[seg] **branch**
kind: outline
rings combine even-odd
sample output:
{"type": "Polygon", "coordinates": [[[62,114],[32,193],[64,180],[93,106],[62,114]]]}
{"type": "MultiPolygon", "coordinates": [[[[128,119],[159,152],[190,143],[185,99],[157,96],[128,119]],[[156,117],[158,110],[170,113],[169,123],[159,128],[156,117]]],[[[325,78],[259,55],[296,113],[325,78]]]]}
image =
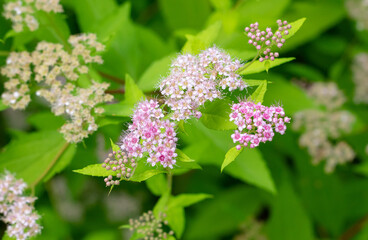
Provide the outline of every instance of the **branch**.
{"type": "Polygon", "coordinates": [[[120,84],[124,85],[125,83],[125,81],[124,80],[106,73],[102,72],[103,71],[98,71],[98,72],[101,76],[105,78],[113,81],[120,84]]]}
{"type": "Polygon", "coordinates": [[[341,235],[340,240],[348,240],[353,238],[364,226],[368,221],[368,214],[367,214],[357,222],[341,235]]]}
{"type": "Polygon", "coordinates": [[[105,90],[105,93],[108,94],[124,94],[125,92],[125,90],[123,89],[115,89],[111,90],[105,90]]]}

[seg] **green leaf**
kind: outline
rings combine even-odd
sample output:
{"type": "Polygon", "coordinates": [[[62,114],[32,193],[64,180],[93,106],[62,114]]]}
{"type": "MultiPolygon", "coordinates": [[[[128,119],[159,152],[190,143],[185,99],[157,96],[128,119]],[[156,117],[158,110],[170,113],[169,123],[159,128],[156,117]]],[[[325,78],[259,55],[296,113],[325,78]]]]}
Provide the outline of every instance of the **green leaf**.
{"type": "Polygon", "coordinates": [[[8,108],[10,106],[5,105],[2,100],[1,98],[0,100],[0,111],[2,111],[8,108]]]}
{"type": "MultiPolygon", "coordinates": [[[[234,144],[230,137],[233,132],[231,131],[217,131],[206,128],[204,125],[196,121],[191,121],[185,126],[189,135],[180,134],[179,137],[186,143],[186,147],[183,151],[197,160],[201,165],[206,164],[217,165],[220,169],[226,153],[234,144]]],[[[267,166],[263,159],[262,155],[258,149],[249,149],[243,151],[233,163],[225,168],[224,172],[247,183],[255,185],[273,193],[277,192],[276,191],[271,175],[267,166]]]]}
{"type": "Polygon", "coordinates": [[[264,98],[265,93],[267,89],[267,80],[263,80],[263,83],[260,85],[258,87],[252,94],[250,97],[250,99],[256,103],[262,103],[264,98]]]}
{"type": "Polygon", "coordinates": [[[75,170],[72,171],[74,172],[85,175],[101,177],[106,177],[110,175],[114,176],[118,173],[111,170],[107,170],[101,166],[103,165],[101,164],[91,164],[81,169],[75,170]]]}
{"type": "Polygon", "coordinates": [[[191,219],[187,221],[186,233],[185,235],[186,239],[224,239],[238,231],[240,225],[247,219],[252,217],[258,213],[265,201],[262,198],[261,191],[255,188],[243,185],[238,185],[236,186],[230,186],[215,194],[214,198],[209,201],[201,202],[192,214],[195,214],[191,219]],[[211,229],[211,231],[203,231],[203,229],[211,229]]]}
{"type": "Polygon", "coordinates": [[[237,150],[236,147],[231,148],[227,153],[226,153],[224,161],[222,164],[221,168],[221,172],[222,172],[224,168],[234,161],[243,150],[243,147],[241,150],[237,150]]]}
{"type": "Polygon", "coordinates": [[[264,83],[265,80],[257,80],[245,79],[244,81],[247,85],[249,87],[258,86],[264,83]]]}
{"type": "Polygon", "coordinates": [[[203,124],[208,128],[218,130],[223,130],[236,129],[236,125],[232,122],[230,120],[229,115],[231,112],[231,102],[227,100],[222,99],[218,99],[211,102],[209,102],[205,103],[205,104],[201,110],[202,116],[200,119],[203,124]]]}
{"type": "Polygon", "coordinates": [[[28,122],[33,126],[39,130],[52,130],[59,129],[65,122],[64,118],[60,116],[56,116],[52,113],[48,111],[46,112],[42,112],[30,115],[27,119],[28,122]]]}
{"type": "Polygon", "coordinates": [[[180,239],[183,233],[185,225],[185,215],[184,208],[180,207],[175,207],[167,210],[166,213],[167,217],[166,218],[170,227],[175,233],[176,237],[180,239]]]}
{"type": "Polygon", "coordinates": [[[163,16],[167,24],[171,29],[190,28],[197,29],[201,29],[206,21],[206,20],[210,13],[210,6],[208,0],[178,0],[174,1],[170,0],[159,0],[159,5],[163,16]]]}
{"type": "Polygon", "coordinates": [[[127,74],[126,73],[125,84],[125,103],[132,105],[133,105],[136,103],[145,99],[145,96],[141,89],[137,86],[134,80],[127,74]]]}
{"type": "Polygon", "coordinates": [[[197,54],[206,49],[212,45],[216,39],[219,33],[221,28],[221,24],[220,22],[216,22],[195,36],[191,35],[186,36],[188,40],[187,41],[184,46],[182,50],[183,53],[197,54]]]}
{"type": "Polygon", "coordinates": [[[147,92],[155,90],[159,84],[160,81],[162,77],[164,77],[168,74],[170,66],[172,61],[176,56],[176,54],[172,54],[168,56],[167,56],[152,63],[148,68],[143,74],[139,80],[138,83],[139,88],[143,90],[141,91],[147,92]]]}
{"type": "Polygon", "coordinates": [[[284,39],[288,39],[292,37],[301,27],[305,21],[307,19],[305,18],[300,18],[302,19],[298,19],[298,20],[291,23],[289,24],[293,27],[290,29],[289,30],[289,34],[285,36],[284,35],[284,39]]]}
{"type": "Polygon", "coordinates": [[[70,163],[75,155],[76,151],[76,145],[69,145],[60,158],[56,163],[50,170],[44,178],[43,181],[45,182],[52,178],[55,174],[59,173],[65,169],[70,163]]]}
{"type": "MultiPolygon", "coordinates": [[[[25,135],[24,135],[19,139],[13,141],[5,147],[4,151],[0,155],[0,169],[5,169],[16,174],[17,178],[21,178],[32,187],[39,183],[46,175],[49,171],[60,159],[69,146],[65,141],[62,135],[56,131],[42,131],[25,135]]],[[[67,155],[71,157],[72,153],[67,155]]]]}
{"type": "Polygon", "coordinates": [[[67,46],[69,46],[67,39],[69,38],[70,32],[68,25],[62,15],[53,13],[47,13],[43,11],[36,11],[35,15],[40,24],[39,28],[35,31],[36,36],[41,40],[50,42],[54,42],[61,43],[67,46]]]}
{"type": "Polygon", "coordinates": [[[98,0],[79,0],[77,1],[70,1],[76,13],[79,25],[84,32],[94,32],[100,22],[110,15],[116,10],[117,6],[116,2],[113,0],[106,0],[102,1],[98,0]]]}
{"type": "Polygon", "coordinates": [[[313,235],[313,227],[311,222],[308,216],[298,198],[292,189],[289,183],[285,182],[280,186],[279,190],[279,194],[277,195],[272,207],[270,220],[268,221],[267,228],[268,235],[271,240],[277,240],[281,239],[286,240],[310,240],[315,239],[313,235]]]}
{"type": "Polygon", "coordinates": [[[160,213],[164,213],[167,209],[167,204],[169,200],[170,196],[170,190],[168,187],[166,190],[159,199],[155,205],[153,209],[153,212],[156,217],[158,217],[160,213]]]}
{"type": "Polygon", "coordinates": [[[198,193],[196,194],[181,194],[177,196],[171,197],[169,201],[168,208],[168,209],[180,207],[185,208],[204,200],[213,197],[212,195],[203,193],[198,193]]]}
{"type": "Polygon", "coordinates": [[[134,106],[133,104],[129,104],[124,101],[121,101],[123,102],[112,104],[108,104],[103,106],[104,110],[105,110],[103,114],[103,115],[107,116],[124,117],[130,117],[133,113],[134,106]]]}
{"type": "Polygon", "coordinates": [[[168,187],[166,179],[164,174],[158,174],[146,180],[146,184],[149,189],[153,194],[157,196],[162,196],[160,195],[164,194],[168,187]]]}
{"type": "Polygon", "coordinates": [[[113,142],[111,138],[110,139],[111,147],[113,151],[117,151],[116,152],[120,150],[120,147],[113,142]]]}
{"type": "Polygon", "coordinates": [[[192,159],[179,149],[175,149],[177,150],[175,152],[179,155],[175,158],[178,160],[182,162],[194,162],[196,161],[192,159]]]}
{"type": "Polygon", "coordinates": [[[269,66],[266,66],[264,62],[256,61],[254,62],[239,73],[241,75],[245,75],[257,73],[262,72],[269,69],[280,65],[291,61],[295,59],[296,58],[290,57],[292,58],[277,58],[273,61],[265,61],[268,62],[269,62],[269,66]]]}
{"type": "Polygon", "coordinates": [[[151,169],[141,172],[135,172],[133,176],[128,180],[136,182],[141,182],[146,180],[156,175],[161,173],[165,173],[166,171],[158,169],[151,169]]]}

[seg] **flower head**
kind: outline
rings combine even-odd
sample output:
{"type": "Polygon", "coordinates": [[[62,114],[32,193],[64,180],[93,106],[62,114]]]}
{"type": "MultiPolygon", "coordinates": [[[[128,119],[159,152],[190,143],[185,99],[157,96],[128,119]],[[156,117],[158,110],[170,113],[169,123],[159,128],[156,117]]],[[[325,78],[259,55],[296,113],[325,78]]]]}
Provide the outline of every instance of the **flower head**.
{"type": "Polygon", "coordinates": [[[15,1],[10,1],[4,5],[4,12],[3,14],[5,18],[11,20],[13,24],[13,28],[15,32],[20,32],[27,28],[31,31],[35,31],[39,26],[38,22],[34,15],[35,11],[53,12],[58,13],[63,11],[63,7],[59,4],[59,0],[19,0],[15,1]]]}
{"type": "Polygon", "coordinates": [[[7,173],[0,178],[0,214],[2,215],[1,219],[8,225],[7,229],[7,233],[10,237],[14,237],[18,240],[22,240],[30,238],[40,233],[41,231],[41,226],[37,222],[40,217],[35,211],[33,205],[36,198],[23,196],[23,192],[27,186],[22,180],[16,179],[11,173],[7,173]]]}
{"type": "Polygon", "coordinates": [[[232,111],[230,115],[230,121],[232,121],[237,125],[237,129],[231,137],[236,144],[238,141],[237,149],[239,150],[243,147],[247,147],[254,148],[258,146],[262,142],[272,141],[275,132],[282,134],[284,134],[286,130],[286,126],[285,123],[290,123],[290,118],[286,117],[283,108],[280,106],[273,106],[269,107],[250,101],[244,101],[239,103],[232,105],[232,111]]]}
{"type": "Polygon", "coordinates": [[[165,120],[163,112],[157,101],[152,100],[140,102],[136,108],[132,117],[132,122],[129,126],[127,131],[122,138],[121,149],[126,152],[128,158],[142,158],[145,154],[147,157],[147,162],[153,166],[159,164],[166,168],[166,167],[173,168],[173,166],[176,162],[175,157],[178,155],[175,153],[177,140],[175,128],[175,124],[169,120],[165,120]]]}
{"type": "Polygon", "coordinates": [[[180,55],[175,59],[171,65],[170,73],[160,84],[161,93],[167,98],[166,103],[173,111],[171,118],[174,120],[179,120],[188,119],[192,116],[200,117],[201,115],[197,109],[207,101],[212,101],[217,98],[221,97],[220,89],[224,89],[228,88],[230,92],[236,89],[243,90],[246,86],[241,77],[235,71],[241,67],[239,60],[232,60],[230,56],[216,47],[212,47],[202,52],[196,56],[189,54],[180,55]]]}

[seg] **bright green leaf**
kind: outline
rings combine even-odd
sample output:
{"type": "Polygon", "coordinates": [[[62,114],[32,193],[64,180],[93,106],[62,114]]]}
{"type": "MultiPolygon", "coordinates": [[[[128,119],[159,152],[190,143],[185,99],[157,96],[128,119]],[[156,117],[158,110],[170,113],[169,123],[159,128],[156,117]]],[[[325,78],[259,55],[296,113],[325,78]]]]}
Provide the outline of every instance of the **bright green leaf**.
{"type": "Polygon", "coordinates": [[[64,118],[60,116],[56,116],[52,113],[48,111],[44,112],[42,112],[30,115],[27,120],[29,123],[39,130],[53,130],[58,129],[65,123],[65,119],[64,118]]]}
{"type": "Polygon", "coordinates": [[[149,189],[154,195],[159,196],[163,194],[166,191],[168,187],[166,179],[164,174],[158,174],[146,180],[146,184],[149,189]]]}
{"type": "Polygon", "coordinates": [[[237,150],[236,147],[231,148],[227,153],[226,153],[224,161],[222,164],[221,168],[221,172],[222,172],[224,168],[234,161],[243,150],[243,147],[241,150],[237,150]]]}
{"type": "Polygon", "coordinates": [[[188,41],[187,41],[182,50],[182,52],[186,53],[197,54],[201,51],[206,49],[212,45],[216,39],[218,35],[221,28],[221,22],[217,22],[215,23],[199,33],[196,36],[188,35],[187,36],[188,41]]]}
{"type": "Polygon", "coordinates": [[[170,227],[175,233],[176,237],[180,239],[183,233],[185,224],[185,215],[184,208],[180,207],[175,207],[168,209],[166,212],[167,217],[166,218],[170,227]]]}
{"type": "Polygon", "coordinates": [[[204,200],[208,198],[212,198],[213,196],[209,194],[202,193],[199,193],[195,194],[181,194],[177,196],[171,197],[169,201],[168,208],[169,209],[174,208],[181,207],[185,208],[204,200]]]}
{"type": "MultiPolygon", "coordinates": [[[[270,66],[266,67],[264,62],[256,61],[254,62],[243,70],[241,70],[239,74],[241,75],[245,75],[257,73],[262,72],[266,70],[280,65],[291,61],[295,59],[296,58],[290,57],[292,58],[277,58],[273,61],[268,61],[270,66]]],[[[244,65],[247,66],[247,63],[244,65]]]]}
{"type": "Polygon", "coordinates": [[[103,115],[107,116],[124,117],[130,117],[133,113],[134,105],[126,103],[125,101],[124,101],[120,103],[110,104],[104,105],[103,107],[105,111],[104,111],[103,115]]]}
{"type": "Polygon", "coordinates": [[[290,29],[289,30],[289,34],[285,36],[284,35],[284,39],[286,39],[290,38],[300,29],[304,22],[305,22],[306,18],[300,18],[302,19],[298,19],[298,20],[291,23],[289,24],[293,27],[290,29]]]}
{"type": "Polygon", "coordinates": [[[176,152],[178,155],[176,159],[182,162],[194,162],[196,161],[192,159],[179,149],[176,149],[176,152]]]}
{"type": "Polygon", "coordinates": [[[250,99],[256,103],[262,103],[267,89],[267,80],[263,80],[263,83],[257,87],[257,88],[252,94],[250,97],[250,99]]]}
{"type": "Polygon", "coordinates": [[[117,152],[120,151],[120,147],[113,142],[111,138],[110,137],[110,141],[112,150],[117,152]]]}
{"type": "Polygon", "coordinates": [[[21,178],[31,186],[39,183],[46,175],[49,171],[60,159],[69,146],[65,141],[62,135],[56,131],[42,131],[39,132],[23,135],[20,139],[12,141],[9,145],[6,146],[0,157],[0,169],[6,169],[16,174],[17,178],[21,178]]]}
{"type": "Polygon", "coordinates": [[[226,100],[221,99],[211,102],[207,102],[201,110],[202,116],[200,119],[203,124],[208,128],[218,130],[223,130],[236,129],[236,125],[232,122],[230,120],[229,115],[231,112],[230,105],[230,101],[226,100]]]}
{"type": "Polygon", "coordinates": [[[175,57],[177,55],[173,54],[158,60],[157,60],[151,64],[148,68],[143,74],[139,80],[138,83],[139,88],[146,92],[152,91],[156,89],[162,77],[164,77],[169,73],[169,69],[172,61],[175,57]]]}
{"type": "Polygon", "coordinates": [[[55,174],[59,173],[63,170],[69,165],[73,158],[76,152],[76,145],[69,145],[67,148],[60,157],[58,161],[55,164],[50,170],[44,178],[44,180],[45,182],[52,178],[55,174]]]}
{"type": "Polygon", "coordinates": [[[4,104],[2,99],[0,99],[0,111],[2,111],[8,108],[8,106],[4,104]]]}
{"type": "Polygon", "coordinates": [[[81,169],[75,170],[72,171],[74,172],[85,175],[101,177],[106,177],[110,175],[114,176],[118,173],[111,170],[107,170],[101,166],[103,165],[101,164],[91,164],[81,169]]]}
{"type": "Polygon", "coordinates": [[[128,104],[133,105],[138,102],[145,99],[145,96],[143,92],[139,88],[132,78],[127,74],[126,73],[125,84],[125,102],[128,104]]]}

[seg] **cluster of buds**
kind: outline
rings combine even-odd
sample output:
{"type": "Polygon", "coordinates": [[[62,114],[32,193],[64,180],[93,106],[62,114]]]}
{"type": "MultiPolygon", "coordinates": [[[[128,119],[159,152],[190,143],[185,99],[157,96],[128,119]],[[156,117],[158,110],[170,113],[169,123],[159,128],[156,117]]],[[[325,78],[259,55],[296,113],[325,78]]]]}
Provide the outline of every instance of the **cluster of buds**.
{"type": "Polygon", "coordinates": [[[317,102],[325,107],[327,111],[319,110],[306,110],[298,112],[294,115],[293,128],[296,130],[304,130],[299,140],[300,145],[307,148],[309,153],[313,158],[312,163],[317,164],[323,160],[326,159],[325,171],[329,173],[334,171],[336,165],[352,161],[355,156],[353,149],[346,143],[338,140],[342,135],[351,132],[352,125],[355,120],[354,116],[349,112],[344,110],[339,110],[345,100],[343,93],[338,89],[336,83],[315,83],[312,87],[308,89],[308,94],[314,98],[317,102]],[[335,144],[332,142],[338,142],[335,144]]]}
{"type": "Polygon", "coordinates": [[[40,233],[41,231],[41,226],[37,222],[40,217],[35,211],[33,205],[36,198],[23,196],[23,192],[27,186],[23,180],[17,180],[11,173],[7,173],[0,178],[0,208],[1,220],[8,224],[7,230],[7,234],[11,237],[20,240],[28,239],[40,233]]]}
{"type": "Polygon", "coordinates": [[[236,129],[234,134],[231,135],[234,143],[240,143],[235,147],[239,150],[243,147],[247,147],[254,148],[258,146],[262,142],[272,141],[275,131],[281,134],[285,134],[286,128],[285,123],[290,123],[290,118],[286,117],[283,108],[280,106],[273,106],[269,107],[261,105],[260,103],[256,104],[251,101],[245,101],[235,104],[233,104],[231,108],[232,112],[230,114],[230,121],[234,121],[238,128],[236,129]]]}
{"type": "Polygon", "coordinates": [[[199,119],[202,115],[197,109],[207,101],[211,101],[222,96],[219,89],[229,88],[230,91],[237,89],[243,90],[247,85],[243,82],[241,76],[235,72],[242,66],[238,60],[232,60],[230,56],[216,47],[213,47],[201,52],[198,56],[189,54],[181,55],[176,58],[171,65],[170,73],[160,84],[160,91],[166,98],[166,104],[174,111],[170,119],[177,120],[189,119],[192,115],[199,119]]]}
{"type": "Polygon", "coordinates": [[[355,19],[357,22],[357,29],[362,30],[368,30],[368,0],[347,0],[346,2],[345,0],[347,10],[351,18],[355,19]]]}
{"type": "Polygon", "coordinates": [[[116,178],[118,179],[113,179],[113,175],[109,175],[108,177],[104,179],[106,186],[119,185],[121,179],[128,179],[133,176],[135,170],[137,165],[135,158],[128,158],[127,154],[123,151],[119,150],[118,151],[114,151],[107,156],[109,157],[105,159],[103,164],[102,165],[103,168],[116,172],[116,178]]]}
{"type": "Polygon", "coordinates": [[[175,129],[175,124],[169,120],[164,120],[164,114],[157,101],[151,100],[149,101],[143,101],[139,103],[135,110],[132,118],[132,122],[129,126],[127,132],[123,135],[122,140],[121,149],[126,152],[129,158],[142,158],[144,153],[148,157],[147,162],[154,166],[158,163],[165,167],[173,168],[173,166],[176,162],[175,157],[178,155],[175,153],[177,140],[175,129]]]}
{"type": "Polygon", "coordinates": [[[129,221],[130,229],[131,231],[135,231],[139,234],[145,236],[144,239],[151,240],[157,240],[166,239],[170,236],[174,235],[174,233],[171,229],[168,233],[164,229],[164,227],[168,225],[168,223],[166,219],[165,221],[166,215],[165,213],[159,213],[157,217],[154,215],[152,211],[147,211],[149,212],[145,213],[137,219],[130,219],[129,221]]]}
{"type": "Polygon", "coordinates": [[[2,95],[3,102],[15,109],[24,109],[30,101],[29,86],[32,76],[39,85],[41,89],[36,92],[36,95],[43,97],[51,104],[53,112],[57,115],[67,114],[69,121],[62,127],[61,131],[68,142],[79,142],[98,129],[92,114],[101,114],[104,108],[95,108],[96,105],[105,102],[111,101],[113,97],[103,92],[110,86],[106,83],[94,83],[88,88],[81,88],[77,86],[75,82],[81,74],[87,74],[89,69],[86,64],[95,63],[102,63],[102,58],[97,54],[105,48],[101,43],[97,42],[96,35],[92,34],[82,34],[77,36],[72,36],[68,39],[72,50],[69,52],[64,49],[64,45],[44,42],[40,42],[32,53],[24,52],[18,53],[12,52],[7,59],[7,64],[0,72],[9,79],[4,85],[6,90],[2,95]]]}
{"type": "Polygon", "coordinates": [[[10,1],[4,5],[4,17],[12,21],[12,26],[15,32],[20,32],[27,28],[31,31],[35,31],[40,26],[34,14],[37,11],[51,12],[58,13],[63,12],[63,7],[59,4],[59,0],[17,0],[15,1],[10,1]]]}
{"type": "Polygon", "coordinates": [[[289,34],[289,30],[292,27],[287,21],[277,20],[278,28],[277,32],[273,32],[271,28],[266,28],[266,31],[262,31],[258,28],[259,26],[258,22],[252,24],[244,29],[249,39],[248,43],[252,45],[261,53],[263,53],[259,59],[260,62],[263,62],[265,60],[270,60],[272,61],[279,56],[279,52],[272,52],[271,50],[274,45],[281,49],[286,40],[285,36],[289,34]]]}
{"type": "Polygon", "coordinates": [[[353,82],[355,83],[355,87],[354,102],[357,103],[363,103],[368,104],[368,93],[367,95],[368,89],[368,53],[361,53],[357,55],[356,55],[354,59],[352,67],[353,75],[353,82]]]}

